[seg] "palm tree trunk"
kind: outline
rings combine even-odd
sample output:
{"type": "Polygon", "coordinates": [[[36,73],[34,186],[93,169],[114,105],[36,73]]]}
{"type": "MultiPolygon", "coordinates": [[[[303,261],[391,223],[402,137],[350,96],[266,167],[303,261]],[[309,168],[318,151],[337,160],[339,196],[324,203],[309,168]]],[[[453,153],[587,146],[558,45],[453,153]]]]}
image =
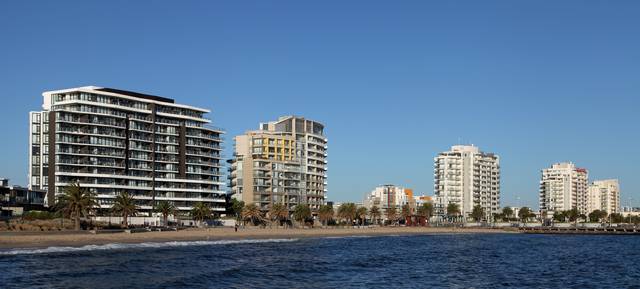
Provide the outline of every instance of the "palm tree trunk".
{"type": "Polygon", "coordinates": [[[78,212],[76,215],[75,213],[74,220],[74,229],[77,231],[81,230],[80,229],[80,215],[78,212]]]}
{"type": "Polygon", "coordinates": [[[127,214],[123,214],[123,226],[126,228],[128,228],[128,225],[127,214]]]}

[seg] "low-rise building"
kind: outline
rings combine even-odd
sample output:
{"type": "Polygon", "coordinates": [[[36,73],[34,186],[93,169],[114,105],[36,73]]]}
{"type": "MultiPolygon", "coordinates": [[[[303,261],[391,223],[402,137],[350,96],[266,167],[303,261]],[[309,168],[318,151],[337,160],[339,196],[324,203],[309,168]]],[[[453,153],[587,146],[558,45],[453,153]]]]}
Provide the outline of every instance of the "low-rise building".
{"type": "Polygon", "coordinates": [[[421,206],[426,203],[433,203],[433,197],[431,196],[425,195],[422,195],[418,196],[413,196],[416,208],[420,207],[421,206]]]}
{"type": "Polygon", "coordinates": [[[0,179],[0,207],[2,211],[2,215],[21,215],[23,211],[38,210],[44,210],[44,200],[47,192],[43,190],[32,190],[24,187],[16,186],[11,186],[8,179],[0,179]]]}
{"type": "MultiPolygon", "coordinates": [[[[413,195],[413,190],[406,188],[389,184],[386,185],[378,186],[365,196],[363,202],[363,206],[370,210],[373,206],[377,206],[384,214],[385,210],[392,207],[396,208],[399,215],[402,206],[409,204],[413,208],[415,208],[415,201],[413,195]]],[[[385,215],[382,219],[386,219],[385,215]]]]}

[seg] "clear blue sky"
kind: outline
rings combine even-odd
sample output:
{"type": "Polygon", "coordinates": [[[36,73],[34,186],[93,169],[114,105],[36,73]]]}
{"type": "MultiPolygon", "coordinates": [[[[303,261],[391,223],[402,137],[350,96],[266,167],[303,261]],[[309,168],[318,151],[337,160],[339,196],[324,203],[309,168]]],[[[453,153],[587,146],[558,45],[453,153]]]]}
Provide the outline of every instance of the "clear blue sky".
{"type": "Polygon", "coordinates": [[[213,109],[214,124],[227,129],[226,156],[231,156],[232,137],[280,115],[299,114],[325,123],[329,141],[329,196],[333,201],[358,200],[377,184],[392,183],[414,188],[417,192],[433,193],[433,157],[461,140],[501,156],[503,205],[517,205],[516,196],[521,196],[521,204],[536,207],[540,170],[558,161],[572,161],[590,170],[590,178],[620,178],[625,206],[631,197],[640,204],[640,188],[638,148],[640,115],[640,4],[636,1],[335,1],[4,1],[0,2],[0,129],[4,136],[0,152],[0,175],[25,186],[27,173],[28,111],[41,108],[41,91],[88,85],[113,87],[175,98],[179,102],[213,109]]]}

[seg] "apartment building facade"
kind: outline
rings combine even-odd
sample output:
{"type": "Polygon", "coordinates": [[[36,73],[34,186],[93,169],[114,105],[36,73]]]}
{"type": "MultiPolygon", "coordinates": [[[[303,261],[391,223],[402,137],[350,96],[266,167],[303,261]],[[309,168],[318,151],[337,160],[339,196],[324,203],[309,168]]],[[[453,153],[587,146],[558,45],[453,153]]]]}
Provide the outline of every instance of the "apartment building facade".
{"type": "Polygon", "coordinates": [[[222,130],[210,125],[211,121],[205,117],[209,110],[175,103],[174,99],[110,88],[89,86],[44,92],[43,110],[30,112],[29,188],[47,190],[46,202],[50,207],[67,186],[76,182],[96,193],[101,209],[110,208],[116,195],[125,191],[133,195],[141,211],[150,212],[157,201],[165,200],[173,202],[179,211],[189,211],[195,202],[205,202],[215,211],[224,212],[225,192],[221,188],[224,184],[221,172],[222,130]]]}
{"type": "Polygon", "coordinates": [[[619,181],[616,179],[608,179],[606,180],[594,180],[588,187],[588,202],[586,212],[592,212],[595,210],[600,210],[605,211],[610,214],[621,212],[620,201],[620,192],[619,181]]]}
{"type": "Polygon", "coordinates": [[[235,137],[234,157],[229,161],[230,167],[229,185],[234,198],[243,201],[247,204],[256,204],[265,212],[274,204],[283,204],[291,210],[298,204],[308,204],[314,213],[325,203],[327,187],[327,140],[324,134],[324,125],[318,122],[295,116],[284,116],[275,121],[260,124],[259,130],[251,131],[235,137]]]}
{"type": "Polygon", "coordinates": [[[588,210],[587,206],[588,202],[588,170],[576,167],[573,163],[568,162],[554,164],[549,168],[543,169],[540,183],[539,196],[539,203],[540,211],[546,213],[547,217],[551,216],[554,212],[565,211],[575,208],[582,214],[588,214],[588,210]]]}
{"type": "MultiPolygon", "coordinates": [[[[363,202],[363,206],[370,210],[374,206],[378,207],[384,214],[385,210],[389,208],[396,207],[398,214],[403,206],[408,204],[415,208],[415,200],[413,194],[413,190],[399,186],[388,184],[376,187],[371,192],[366,194],[363,202]]],[[[383,220],[387,217],[383,216],[383,220]]]]}
{"type": "Polygon", "coordinates": [[[457,145],[451,147],[451,150],[440,153],[434,159],[434,189],[436,204],[436,212],[442,215],[447,213],[446,209],[449,204],[457,204],[463,216],[468,217],[474,206],[481,206],[485,214],[485,219],[490,221],[494,213],[498,213],[500,209],[500,161],[499,156],[493,153],[482,152],[478,147],[471,145],[457,145]]]}

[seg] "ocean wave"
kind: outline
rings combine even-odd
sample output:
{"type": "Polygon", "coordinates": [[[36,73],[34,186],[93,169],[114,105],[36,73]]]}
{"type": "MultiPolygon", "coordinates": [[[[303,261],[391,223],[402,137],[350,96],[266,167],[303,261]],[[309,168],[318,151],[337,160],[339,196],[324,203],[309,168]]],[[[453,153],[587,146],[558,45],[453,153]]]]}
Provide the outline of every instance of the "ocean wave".
{"type": "Polygon", "coordinates": [[[325,239],[346,239],[363,238],[382,237],[384,236],[363,235],[346,235],[342,236],[332,236],[322,237],[325,239]]]}
{"type": "Polygon", "coordinates": [[[196,246],[217,245],[240,244],[274,243],[283,242],[293,242],[299,240],[295,238],[289,239],[254,239],[232,240],[200,241],[182,241],[160,242],[130,243],[112,243],[101,245],[87,245],[79,247],[68,247],[62,246],[42,248],[24,249],[16,249],[5,251],[0,251],[0,256],[5,255],[18,255],[41,254],[55,253],[93,251],[117,250],[128,249],[151,248],[179,247],[196,246]]]}

